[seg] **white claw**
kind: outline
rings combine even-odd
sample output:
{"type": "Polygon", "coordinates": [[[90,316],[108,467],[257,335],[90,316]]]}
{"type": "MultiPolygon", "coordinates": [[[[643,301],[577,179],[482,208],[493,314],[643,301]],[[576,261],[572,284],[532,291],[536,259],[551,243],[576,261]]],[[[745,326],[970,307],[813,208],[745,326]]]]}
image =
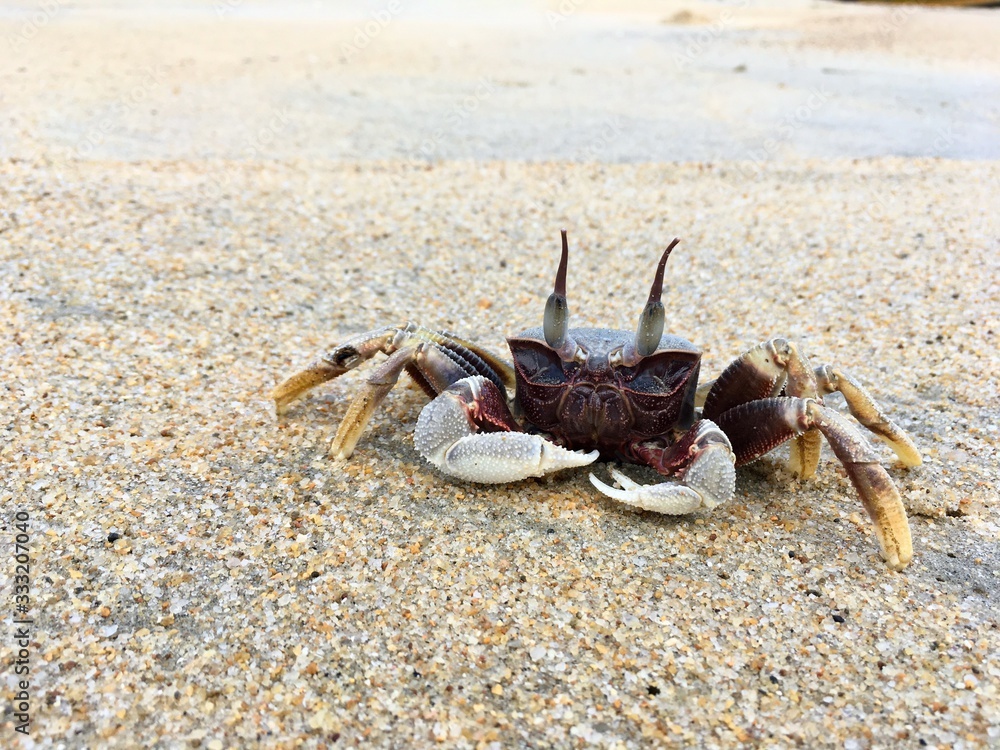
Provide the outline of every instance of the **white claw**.
{"type": "Polygon", "coordinates": [[[728,440],[714,424],[704,421],[700,430],[706,434],[710,431],[718,431],[718,436],[705,447],[700,452],[681,475],[681,480],[644,486],[637,483],[615,468],[609,469],[613,478],[619,485],[621,489],[608,486],[591,474],[590,481],[603,494],[626,504],[646,510],[673,515],[690,513],[701,508],[710,509],[732,497],[735,490],[735,476],[734,457],[728,440]]]}
{"type": "Polygon", "coordinates": [[[613,488],[596,478],[595,474],[590,474],[590,481],[602,494],[634,507],[670,515],[680,515],[690,513],[704,506],[703,497],[695,490],[681,484],[667,483],[645,486],[636,483],[615,469],[611,469],[612,476],[624,489],[613,488]]]}
{"type": "Polygon", "coordinates": [[[609,467],[609,470],[612,477],[620,487],[626,490],[634,490],[639,489],[643,486],[632,480],[620,471],[613,467],[609,467]]]}
{"type": "MultiPolygon", "coordinates": [[[[470,420],[461,397],[447,390],[426,406],[420,414],[414,434],[414,445],[420,454],[444,473],[463,480],[481,483],[502,483],[540,476],[564,469],[588,465],[598,459],[599,451],[584,453],[565,449],[536,434],[513,432],[477,432],[470,420]]],[[[479,377],[466,379],[470,386],[475,390],[483,379],[479,377]]]]}
{"type": "Polygon", "coordinates": [[[590,464],[598,458],[599,451],[584,453],[567,450],[536,435],[512,432],[494,432],[468,435],[458,440],[437,460],[435,456],[426,456],[444,472],[459,479],[481,483],[502,483],[516,481],[529,477],[539,477],[556,471],[590,464]]]}

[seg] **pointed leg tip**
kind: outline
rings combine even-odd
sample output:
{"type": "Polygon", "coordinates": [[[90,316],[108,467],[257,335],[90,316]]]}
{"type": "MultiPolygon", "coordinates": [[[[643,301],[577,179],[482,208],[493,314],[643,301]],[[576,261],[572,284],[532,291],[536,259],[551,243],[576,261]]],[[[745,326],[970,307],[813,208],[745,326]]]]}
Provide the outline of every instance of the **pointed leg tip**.
{"type": "Polygon", "coordinates": [[[895,549],[891,560],[888,560],[889,567],[896,571],[900,571],[907,567],[911,561],[913,556],[912,546],[908,534],[902,544],[895,549]]]}
{"type": "Polygon", "coordinates": [[[327,454],[327,457],[331,460],[337,462],[342,462],[348,460],[353,453],[353,450],[348,451],[332,445],[327,454]]]}
{"type": "Polygon", "coordinates": [[[895,454],[896,458],[901,465],[906,468],[913,468],[922,465],[923,461],[920,453],[913,441],[900,429],[893,424],[893,435],[883,435],[876,432],[876,437],[889,446],[895,454]]]}
{"type": "Polygon", "coordinates": [[[912,558],[912,555],[892,553],[891,555],[884,555],[885,562],[889,568],[897,572],[904,570],[909,564],[912,558]]]}

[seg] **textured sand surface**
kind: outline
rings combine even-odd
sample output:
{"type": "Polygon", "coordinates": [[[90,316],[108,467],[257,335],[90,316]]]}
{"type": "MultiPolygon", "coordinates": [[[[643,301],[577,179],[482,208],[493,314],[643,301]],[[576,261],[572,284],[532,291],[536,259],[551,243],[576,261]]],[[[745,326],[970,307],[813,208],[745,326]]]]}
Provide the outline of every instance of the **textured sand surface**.
{"type": "MultiPolygon", "coordinates": [[[[94,35],[91,15],[66,13],[36,37],[62,53],[31,64],[29,82],[3,75],[15,115],[4,122],[11,154],[0,166],[0,492],[5,550],[13,548],[15,512],[30,514],[32,570],[31,737],[14,734],[14,638],[0,640],[3,747],[420,747],[438,743],[452,747],[982,747],[1000,744],[1000,511],[997,504],[1000,301],[1000,163],[919,158],[834,159],[668,164],[465,159],[415,165],[402,153],[354,151],[354,161],[273,137],[274,155],[216,149],[227,138],[201,125],[181,137],[187,99],[168,109],[178,129],[159,131],[136,106],[87,159],[65,154],[65,133],[114,106],[116,95],[91,66],[114,50],[135,68],[162,40],[150,22],[115,16],[133,35],[94,35]],[[826,446],[817,479],[802,483],[783,470],[783,451],[739,472],[735,500],[710,512],[677,519],[630,511],[597,494],[581,471],[499,487],[454,483],[427,466],[412,448],[412,431],[425,396],[407,381],[390,394],[347,464],[327,460],[324,448],[366,371],[354,371],[297,403],[279,422],[267,395],[275,383],[348,335],[407,318],[463,334],[505,354],[504,335],[539,324],[556,263],[559,227],[570,230],[569,298],[574,325],[633,328],[664,242],[683,237],[667,269],[667,328],[703,348],[705,374],[715,374],[747,346],[779,333],[800,342],[812,361],[840,364],[860,378],[922,449],[926,464],[909,472],[878,448],[910,512],[916,558],[898,574],[880,562],[872,528],[842,468],[826,446]],[[63,72],[92,104],[64,103],[74,116],[43,128],[63,72]]],[[[259,72],[240,74],[239,47],[231,40],[201,51],[219,59],[198,69],[226,90],[263,88],[259,72]]],[[[12,634],[14,560],[0,562],[5,634],[12,634]]],[[[322,126],[290,117],[282,132],[305,143],[322,140],[322,126]]],[[[440,141],[464,156],[484,132],[470,116],[468,134],[440,141]]],[[[277,89],[309,79],[291,68],[269,81],[277,89]]],[[[267,43],[294,51],[295,40],[276,32],[267,43]]],[[[655,482],[652,471],[626,466],[630,477],[655,482]]],[[[272,116],[267,102],[240,129],[272,116]]]]}

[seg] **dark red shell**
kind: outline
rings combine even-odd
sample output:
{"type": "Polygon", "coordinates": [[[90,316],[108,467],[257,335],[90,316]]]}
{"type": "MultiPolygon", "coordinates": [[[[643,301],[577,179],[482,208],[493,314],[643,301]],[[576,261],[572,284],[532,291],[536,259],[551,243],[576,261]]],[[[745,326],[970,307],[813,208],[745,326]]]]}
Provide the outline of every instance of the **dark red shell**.
{"type": "Polygon", "coordinates": [[[632,332],[603,329],[578,329],[570,331],[568,338],[587,354],[585,362],[563,360],[557,352],[547,345],[541,328],[533,328],[507,340],[515,365],[516,387],[515,400],[523,416],[532,426],[551,435],[563,446],[577,450],[599,450],[604,458],[623,457],[634,459],[632,446],[643,441],[670,435],[676,429],[687,430],[694,420],[694,404],[701,354],[690,342],[675,336],[663,336],[657,350],[632,366],[610,364],[613,354],[624,350],[635,339],[632,332]]]}

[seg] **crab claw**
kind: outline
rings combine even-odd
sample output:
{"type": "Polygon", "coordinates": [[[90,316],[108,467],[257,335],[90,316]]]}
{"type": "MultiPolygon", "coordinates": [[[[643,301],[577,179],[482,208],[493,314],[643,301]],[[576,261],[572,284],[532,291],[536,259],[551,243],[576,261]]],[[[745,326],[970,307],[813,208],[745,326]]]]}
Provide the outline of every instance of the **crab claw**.
{"type": "Polygon", "coordinates": [[[589,476],[591,482],[598,491],[611,498],[640,509],[671,515],[680,515],[690,513],[703,506],[703,498],[697,491],[684,485],[663,483],[655,485],[643,486],[631,480],[621,472],[613,468],[609,472],[622,489],[612,487],[599,480],[592,472],[589,476]]]}
{"type": "Polygon", "coordinates": [[[543,475],[564,469],[587,465],[598,459],[599,451],[587,453],[567,450],[538,435],[512,431],[515,426],[500,392],[492,382],[482,377],[470,377],[460,380],[440,394],[421,411],[414,434],[414,445],[421,455],[444,473],[459,479],[480,483],[505,483],[543,475]]]}
{"type": "Polygon", "coordinates": [[[680,482],[667,482],[645,486],[638,484],[616,469],[610,469],[613,479],[620,485],[620,489],[609,486],[590,474],[591,483],[602,493],[621,502],[643,509],[671,515],[682,515],[703,508],[710,509],[730,499],[735,491],[735,458],[729,441],[719,428],[709,420],[701,420],[684,439],[673,447],[673,464],[669,472],[680,472],[680,482]]]}
{"type": "Polygon", "coordinates": [[[503,483],[517,481],[530,477],[539,477],[559,470],[592,464],[600,456],[598,451],[587,453],[567,450],[533,434],[509,432],[469,434],[455,442],[446,450],[436,455],[424,456],[443,472],[460,479],[480,483],[503,483]]]}

